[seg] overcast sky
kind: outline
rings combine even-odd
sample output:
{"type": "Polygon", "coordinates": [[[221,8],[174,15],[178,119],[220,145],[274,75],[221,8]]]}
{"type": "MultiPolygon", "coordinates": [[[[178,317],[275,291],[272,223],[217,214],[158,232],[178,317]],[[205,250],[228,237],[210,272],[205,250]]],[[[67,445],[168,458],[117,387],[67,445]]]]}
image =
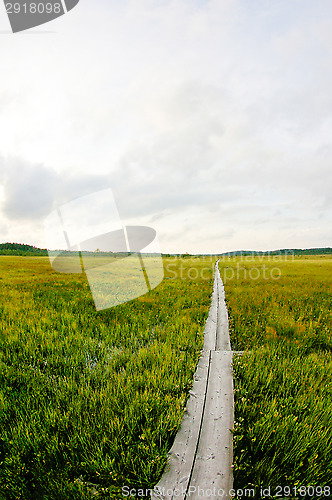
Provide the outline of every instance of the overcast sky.
{"type": "Polygon", "coordinates": [[[0,242],[13,241],[46,247],[42,221],[58,205],[106,187],[112,188],[123,224],[147,225],[157,229],[162,252],[216,253],[239,249],[260,250],[332,246],[332,0],[117,0],[82,0],[73,10],[52,22],[26,32],[12,34],[2,1],[0,11],[0,242]]]}

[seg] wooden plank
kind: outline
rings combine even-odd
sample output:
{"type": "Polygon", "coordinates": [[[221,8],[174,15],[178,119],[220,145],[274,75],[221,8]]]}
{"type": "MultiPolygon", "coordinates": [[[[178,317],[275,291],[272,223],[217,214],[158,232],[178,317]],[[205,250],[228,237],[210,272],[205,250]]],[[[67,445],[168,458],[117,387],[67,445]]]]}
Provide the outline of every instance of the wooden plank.
{"type": "Polygon", "coordinates": [[[196,371],[193,385],[180,428],[176,436],[172,447],[168,455],[168,462],[162,477],[154,488],[151,498],[166,500],[196,498],[201,496],[217,498],[224,500],[229,498],[228,493],[233,484],[232,471],[232,435],[234,408],[232,365],[232,354],[228,329],[228,317],[224,289],[220,275],[217,261],[210,309],[204,332],[204,345],[196,371]]]}
{"type": "Polygon", "coordinates": [[[217,273],[218,301],[217,325],[216,338],[216,350],[227,351],[231,351],[231,346],[229,332],[229,327],[228,314],[225,299],[225,293],[223,284],[220,275],[218,268],[217,273]]]}
{"type": "Polygon", "coordinates": [[[170,500],[174,498],[184,500],[193,467],[203,415],[209,368],[209,351],[203,351],[196,370],[193,386],[186,407],[179,431],[177,433],[172,447],[168,455],[168,462],[163,475],[161,479],[155,487],[161,493],[153,492],[151,499],[166,499],[170,500]]]}
{"type": "Polygon", "coordinates": [[[232,372],[232,351],[211,351],[211,360],[210,375],[208,383],[206,400],[201,432],[193,470],[188,491],[188,497],[195,498],[199,496],[206,498],[223,499],[229,499],[229,491],[233,488],[232,467],[232,436],[231,429],[233,429],[234,421],[233,377],[232,372]],[[198,491],[198,487],[201,491],[200,496],[198,491]]]}
{"type": "Polygon", "coordinates": [[[215,274],[214,280],[212,297],[211,298],[211,305],[209,311],[208,317],[205,325],[204,334],[204,341],[203,350],[214,350],[216,347],[216,335],[218,316],[218,282],[215,274]]]}

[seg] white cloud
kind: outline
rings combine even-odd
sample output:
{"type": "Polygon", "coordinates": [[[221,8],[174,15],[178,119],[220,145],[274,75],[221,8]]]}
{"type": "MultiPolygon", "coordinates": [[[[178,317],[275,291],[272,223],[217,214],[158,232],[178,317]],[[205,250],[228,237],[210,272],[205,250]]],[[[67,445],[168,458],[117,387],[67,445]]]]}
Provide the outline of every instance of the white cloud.
{"type": "MultiPolygon", "coordinates": [[[[330,245],[331,199],[331,178],[330,169],[332,120],[330,26],[332,22],[331,2],[291,2],[266,3],[231,0],[191,1],[187,0],[97,1],[82,2],[67,15],[40,29],[56,31],[42,35],[1,35],[0,130],[0,155],[13,158],[12,168],[0,182],[4,187],[3,216],[11,220],[11,237],[23,240],[29,220],[35,227],[54,203],[91,192],[109,183],[115,194],[121,215],[132,223],[153,224],[160,233],[164,251],[216,251],[225,249],[281,247],[281,241],[288,246],[315,246],[330,245]]],[[[7,239],[9,233],[3,232],[0,238],[7,239]]]]}

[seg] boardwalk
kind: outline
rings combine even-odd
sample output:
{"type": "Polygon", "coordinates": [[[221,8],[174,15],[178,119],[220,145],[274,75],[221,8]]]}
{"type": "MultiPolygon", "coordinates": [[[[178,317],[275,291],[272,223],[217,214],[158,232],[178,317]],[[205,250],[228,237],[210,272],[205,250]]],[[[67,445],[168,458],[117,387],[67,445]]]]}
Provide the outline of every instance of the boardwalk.
{"type": "Polygon", "coordinates": [[[229,493],[233,486],[232,469],[232,435],[234,406],[232,368],[232,353],[228,329],[228,316],[226,307],[224,290],[217,263],[215,274],[211,306],[204,333],[204,345],[195,375],[194,382],[181,425],[169,454],[168,461],[164,474],[154,489],[159,491],[153,493],[151,499],[180,499],[211,498],[223,500],[230,498],[229,493]]]}

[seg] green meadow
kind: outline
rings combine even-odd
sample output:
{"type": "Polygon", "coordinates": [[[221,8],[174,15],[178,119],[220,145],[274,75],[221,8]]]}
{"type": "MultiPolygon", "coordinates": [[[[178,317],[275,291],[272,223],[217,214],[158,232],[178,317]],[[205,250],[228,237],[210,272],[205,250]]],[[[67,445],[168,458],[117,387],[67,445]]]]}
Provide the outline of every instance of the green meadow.
{"type": "Polygon", "coordinates": [[[209,308],[213,277],[213,265],[204,271],[204,279],[200,278],[200,268],[206,265],[198,259],[194,262],[174,259],[165,260],[165,279],[156,289],[137,299],[110,309],[96,311],[85,275],[61,274],[53,271],[47,257],[19,257],[1,256],[0,261],[1,311],[0,328],[0,500],[120,498],[123,485],[150,487],[157,482],[166,462],[166,456],[180,423],[203,341],[203,331],[209,308]],[[187,272],[194,267],[196,279],[191,279],[187,272]]]}
{"type": "MultiPolygon", "coordinates": [[[[203,333],[212,294],[214,258],[164,258],[165,279],[158,287],[140,298],[109,309],[96,311],[86,275],[56,273],[50,266],[48,257],[0,256],[0,500],[122,499],[121,488],[126,485],[133,487],[152,487],[159,480],[166,462],[166,457],[180,424],[203,342],[203,333]]],[[[282,487],[280,498],[328,498],[327,485],[332,484],[332,256],[292,256],[222,257],[219,266],[226,293],[232,348],[245,354],[234,356],[235,411],[234,442],[234,489],[282,487]],[[310,485],[317,489],[297,491],[301,487],[310,485]]]]}
{"type": "Polygon", "coordinates": [[[278,497],[295,498],[331,498],[332,490],[327,487],[332,484],[332,262],[331,256],[271,257],[245,257],[220,260],[220,271],[225,284],[226,300],[230,318],[230,331],[233,350],[245,351],[244,356],[234,356],[235,396],[234,459],[234,487],[240,489],[255,487],[257,492],[263,486],[272,486],[271,491],[283,493],[278,497]],[[308,489],[309,485],[316,487],[308,489]]]}

